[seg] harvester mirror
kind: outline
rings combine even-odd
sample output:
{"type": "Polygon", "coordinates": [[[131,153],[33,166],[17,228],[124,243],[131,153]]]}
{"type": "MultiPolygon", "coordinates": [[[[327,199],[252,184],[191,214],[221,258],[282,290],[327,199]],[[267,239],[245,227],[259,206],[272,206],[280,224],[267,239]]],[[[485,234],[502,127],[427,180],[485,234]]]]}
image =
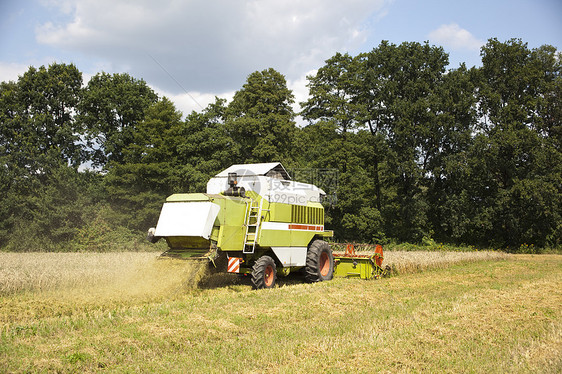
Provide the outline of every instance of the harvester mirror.
{"type": "Polygon", "coordinates": [[[233,172],[234,173],[228,173],[228,177],[227,182],[228,180],[228,185],[231,187],[235,187],[237,184],[237,173],[233,172]]]}

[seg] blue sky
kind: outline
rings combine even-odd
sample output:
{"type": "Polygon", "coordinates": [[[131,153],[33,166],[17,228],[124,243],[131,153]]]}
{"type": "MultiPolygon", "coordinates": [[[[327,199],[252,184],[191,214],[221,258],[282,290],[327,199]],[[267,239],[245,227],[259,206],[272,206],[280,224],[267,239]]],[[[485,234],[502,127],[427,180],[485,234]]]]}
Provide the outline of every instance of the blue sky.
{"type": "Polygon", "coordinates": [[[450,67],[454,68],[464,61],[469,66],[480,65],[479,48],[494,36],[501,41],[519,37],[532,48],[548,43],[562,49],[562,0],[461,1],[417,0],[241,0],[157,0],[0,0],[0,81],[15,80],[32,65],[37,67],[55,62],[74,63],[83,72],[85,81],[98,72],[126,72],[137,78],[142,78],[160,94],[168,96],[184,114],[208,104],[216,96],[230,98],[243,84],[250,73],[272,67],[284,74],[298,101],[306,99],[306,75],[312,73],[337,52],[348,52],[353,55],[376,48],[383,39],[398,44],[405,41],[429,42],[443,47],[450,56],[450,67]]]}
{"type": "Polygon", "coordinates": [[[494,37],[503,42],[512,38],[520,38],[532,48],[547,44],[551,44],[562,50],[562,0],[511,0],[489,1],[475,0],[471,1],[413,0],[402,1],[396,0],[390,6],[389,14],[374,25],[374,30],[365,47],[376,46],[380,40],[389,40],[397,44],[403,41],[415,41],[422,42],[428,40],[433,44],[442,45],[450,55],[450,65],[455,68],[463,61],[469,66],[480,65],[479,49],[475,50],[468,45],[462,46],[444,45],[445,39],[438,40],[430,37],[432,31],[438,30],[441,26],[455,24],[470,33],[474,39],[483,43],[494,37]]]}

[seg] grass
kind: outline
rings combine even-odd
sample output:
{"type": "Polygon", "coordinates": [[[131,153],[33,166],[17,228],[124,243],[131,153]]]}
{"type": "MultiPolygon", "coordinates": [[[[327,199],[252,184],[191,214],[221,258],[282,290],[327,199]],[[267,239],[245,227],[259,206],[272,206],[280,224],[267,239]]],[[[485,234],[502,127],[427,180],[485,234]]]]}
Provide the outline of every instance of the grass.
{"type": "Polygon", "coordinates": [[[401,271],[399,276],[372,281],[341,279],[315,284],[288,282],[272,290],[251,291],[249,284],[232,282],[232,278],[217,276],[202,289],[194,287],[200,274],[196,266],[166,261],[154,261],[154,254],[99,254],[100,259],[69,257],[76,264],[70,265],[62,258],[50,263],[44,258],[8,262],[4,253],[0,253],[0,277],[8,267],[13,274],[33,273],[33,266],[50,281],[37,282],[31,274],[26,281],[5,290],[0,300],[0,372],[98,372],[282,372],[428,372],[525,373],[562,371],[562,255],[505,255],[503,261],[482,261],[487,258],[449,259],[411,252],[410,256],[421,256],[414,260],[402,252],[385,252],[385,261],[401,271]],[[436,264],[418,268],[407,264],[421,261],[436,264]],[[78,270],[80,265],[89,264],[89,270],[78,270]],[[78,274],[80,279],[72,281],[72,274],[78,274]],[[46,265],[37,268],[37,260],[46,265]]]}

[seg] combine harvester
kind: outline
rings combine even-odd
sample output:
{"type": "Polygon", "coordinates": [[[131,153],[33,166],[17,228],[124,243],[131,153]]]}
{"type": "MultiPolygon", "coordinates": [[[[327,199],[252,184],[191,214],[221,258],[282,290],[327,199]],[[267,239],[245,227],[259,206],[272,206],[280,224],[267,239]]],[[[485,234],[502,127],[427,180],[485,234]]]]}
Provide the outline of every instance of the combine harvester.
{"type": "Polygon", "coordinates": [[[329,280],[336,276],[370,279],[378,277],[386,273],[382,268],[382,247],[378,246],[373,255],[356,254],[353,245],[339,245],[334,253],[330,244],[324,239],[333,237],[333,232],[324,229],[324,208],[320,202],[325,193],[314,185],[292,181],[288,173],[280,163],[263,163],[259,164],[233,165],[209,180],[206,193],[175,194],[168,197],[162,208],[156,228],[148,229],[148,240],[154,243],[164,237],[170,249],[162,255],[177,258],[208,261],[217,271],[251,275],[251,280],[255,289],[274,287],[278,275],[285,276],[294,271],[304,271],[306,281],[313,282],[329,280]]]}

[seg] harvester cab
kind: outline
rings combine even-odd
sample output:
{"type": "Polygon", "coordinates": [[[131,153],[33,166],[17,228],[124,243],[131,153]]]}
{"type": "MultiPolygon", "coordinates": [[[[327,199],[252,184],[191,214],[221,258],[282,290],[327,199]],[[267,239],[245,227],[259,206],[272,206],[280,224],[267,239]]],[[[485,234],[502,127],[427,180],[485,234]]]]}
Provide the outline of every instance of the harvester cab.
{"type": "MultiPolygon", "coordinates": [[[[343,253],[335,259],[330,245],[325,239],[333,236],[333,232],[324,229],[324,209],[320,201],[325,192],[311,184],[294,182],[280,163],[261,163],[257,164],[233,165],[209,180],[206,193],[175,194],[168,197],[162,208],[157,226],[148,230],[148,238],[152,243],[164,237],[169,248],[163,255],[183,259],[207,260],[219,271],[249,275],[255,288],[270,288],[274,286],[278,275],[287,275],[293,271],[303,271],[308,282],[330,280],[334,275],[353,276],[357,273],[349,270],[350,266],[337,266],[351,258],[343,253]],[[338,273],[336,266],[345,271],[338,273]]],[[[369,261],[374,265],[363,272],[368,275],[361,278],[373,278],[378,270],[375,261],[356,256],[351,261],[351,269],[369,261]]]]}

